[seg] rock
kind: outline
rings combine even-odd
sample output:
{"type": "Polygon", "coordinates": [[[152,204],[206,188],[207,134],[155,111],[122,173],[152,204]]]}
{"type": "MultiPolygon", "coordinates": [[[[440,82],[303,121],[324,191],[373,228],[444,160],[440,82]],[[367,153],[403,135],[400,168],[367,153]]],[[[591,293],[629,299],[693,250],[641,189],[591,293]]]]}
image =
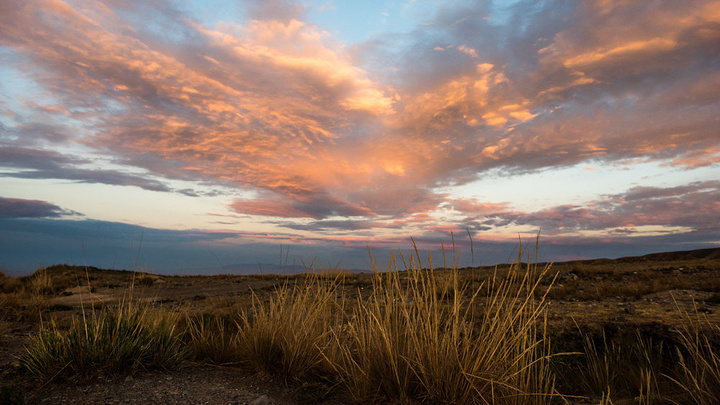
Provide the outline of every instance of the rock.
{"type": "Polygon", "coordinates": [[[268,397],[265,395],[261,395],[261,396],[252,401],[249,405],[269,405],[270,402],[269,401],[268,397]]]}

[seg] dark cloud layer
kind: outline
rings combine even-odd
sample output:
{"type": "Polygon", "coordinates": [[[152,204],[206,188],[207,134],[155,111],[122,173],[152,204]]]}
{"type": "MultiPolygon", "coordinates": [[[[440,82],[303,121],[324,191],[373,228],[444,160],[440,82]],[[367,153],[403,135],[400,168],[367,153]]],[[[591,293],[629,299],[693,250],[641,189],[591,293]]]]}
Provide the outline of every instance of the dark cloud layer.
{"type": "Polygon", "coordinates": [[[35,200],[17,199],[0,197],[0,218],[50,218],[73,214],[73,212],[63,209],[56,205],[43,201],[35,200]]]}
{"type": "Polygon", "coordinates": [[[85,169],[74,167],[78,164],[89,164],[88,160],[75,158],[52,151],[13,147],[5,147],[0,144],[0,166],[17,170],[1,173],[0,176],[29,179],[57,179],[70,180],[81,183],[96,183],[112,185],[135,186],[148,190],[166,192],[172,191],[169,187],[159,181],[151,179],[146,176],[137,175],[110,170],[94,169],[85,169]]]}
{"type": "MultiPolygon", "coordinates": [[[[162,274],[188,274],[229,272],[259,274],[265,269],[303,271],[303,264],[317,263],[357,270],[370,270],[372,253],[379,266],[385,266],[390,257],[390,248],[396,253],[415,254],[410,238],[400,238],[390,245],[374,246],[370,239],[358,240],[357,245],[339,246],[323,250],[320,256],[316,244],[286,246],[282,248],[270,240],[258,241],[248,235],[208,232],[199,230],[173,231],[148,228],[118,223],[91,220],[17,219],[0,218],[0,268],[12,274],[23,275],[54,264],[91,265],[105,268],[136,269],[162,274]],[[229,244],[224,241],[238,236],[242,238],[229,244]]],[[[640,237],[631,242],[621,240],[601,242],[598,238],[541,238],[539,257],[540,261],[581,259],[603,257],[612,258],[674,250],[678,250],[677,238],[666,236],[640,237]]],[[[442,253],[439,249],[441,242],[450,261],[458,254],[461,266],[488,265],[513,262],[520,248],[534,252],[535,240],[533,235],[524,235],[520,241],[499,242],[478,237],[474,239],[474,262],[471,257],[469,241],[456,234],[455,253],[452,253],[452,241],[445,235],[415,238],[423,264],[427,264],[427,254],[431,253],[436,266],[441,265],[442,253]]],[[[707,235],[689,236],[687,248],[712,247],[707,241],[707,235]]]]}
{"type": "Polygon", "coordinates": [[[613,230],[620,233],[631,234],[635,233],[634,228],[655,226],[660,233],[663,227],[677,227],[686,228],[684,232],[699,232],[705,234],[710,238],[705,242],[711,242],[717,238],[717,230],[720,226],[720,182],[716,181],[690,183],[684,186],[663,188],[646,186],[633,188],[624,193],[608,196],[601,200],[593,201],[585,205],[561,205],[534,212],[527,213],[514,211],[501,205],[489,206],[478,206],[461,201],[453,205],[453,209],[469,214],[462,223],[477,223],[489,226],[528,225],[543,229],[546,234],[559,235],[569,232],[613,230]]]}
{"type": "Polygon", "coordinates": [[[0,217],[0,269],[13,274],[27,274],[39,268],[64,263],[75,265],[89,264],[103,268],[134,269],[162,274],[235,273],[256,274],[266,271],[289,270],[304,271],[304,264],[335,265],[352,269],[369,269],[369,258],[366,247],[359,249],[338,246],[319,258],[316,244],[290,246],[277,245],[290,242],[292,235],[270,235],[194,230],[175,231],[150,228],[113,222],[90,220],[34,219],[0,217]]]}

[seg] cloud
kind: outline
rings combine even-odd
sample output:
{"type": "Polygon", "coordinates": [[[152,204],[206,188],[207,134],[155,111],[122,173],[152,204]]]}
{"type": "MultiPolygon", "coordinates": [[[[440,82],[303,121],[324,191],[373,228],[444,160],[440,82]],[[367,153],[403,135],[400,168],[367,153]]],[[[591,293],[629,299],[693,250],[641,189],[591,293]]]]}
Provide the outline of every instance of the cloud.
{"type": "Polygon", "coordinates": [[[63,209],[56,205],[43,201],[0,197],[0,218],[51,218],[74,214],[74,212],[63,209]]]}
{"type": "MultiPolygon", "coordinates": [[[[208,249],[217,250],[217,256],[223,257],[223,241],[238,236],[233,233],[192,230],[180,231],[156,229],[119,223],[86,219],[78,220],[35,218],[17,218],[0,217],[0,232],[4,241],[0,246],[0,266],[11,272],[26,274],[39,268],[62,263],[81,265],[86,263],[105,268],[135,269],[136,259],[139,269],[174,274],[215,266],[216,260],[208,249]]],[[[257,248],[265,254],[270,253],[268,248],[257,248]]],[[[251,250],[243,252],[249,256],[254,254],[251,250]]]]}
{"type": "MultiPolygon", "coordinates": [[[[249,15],[251,19],[260,20],[275,20],[285,22],[302,19],[304,8],[302,5],[297,2],[289,0],[269,0],[260,2],[251,0],[246,0],[246,3],[249,15]]],[[[325,9],[327,5],[323,6],[325,9]]]]}
{"type": "MultiPolygon", "coordinates": [[[[223,22],[211,29],[180,19],[174,22],[192,31],[197,40],[184,44],[159,44],[141,32],[125,30],[113,9],[91,12],[73,8],[59,1],[27,2],[24,6],[8,7],[0,23],[4,44],[24,54],[32,78],[51,90],[60,103],[70,106],[92,106],[96,115],[89,135],[73,140],[90,147],[116,154],[165,176],[177,178],[201,176],[234,182],[237,187],[249,187],[281,194],[295,205],[311,205],[309,211],[346,212],[355,210],[354,204],[337,195],[323,199],[339,207],[313,208],[315,203],[299,197],[293,190],[312,190],[325,188],[326,184],[317,184],[335,151],[335,140],[360,128],[363,122],[373,122],[373,116],[390,113],[391,99],[325,37],[324,33],[295,19],[285,21],[274,19],[254,20],[244,27],[223,22]],[[162,162],[182,162],[169,168],[162,162]]],[[[341,162],[349,171],[338,175],[346,179],[354,174],[348,162],[341,162]]],[[[19,125],[14,130],[23,134],[28,131],[19,125]]]]}
{"type": "MultiPolygon", "coordinates": [[[[4,120],[4,154],[16,156],[11,167],[32,169],[11,174],[18,177],[51,178],[135,186],[158,191],[172,191],[161,178],[222,182],[256,195],[229,203],[234,211],[260,217],[331,219],[335,216],[404,218],[413,213],[432,212],[448,201],[442,187],[467,183],[494,169],[515,173],[600,161],[656,160],[686,168],[720,163],[717,117],[720,113],[720,83],[716,62],[720,54],[720,17],[716,2],[550,2],[520,1],[496,11],[492,3],[448,4],[412,33],[377,38],[352,49],[335,42],[325,30],[308,23],[300,2],[246,2],[248,21],[241,23],[222,21],[207,27],[168,2],[128,5],[120,2],[77,4],[53,0],[4,3],[0,12],[0,45],[11,55],[10,65],[43,90],[49,100],[32,104],[28,95],[23,109],[8,107],[15,115],[4,120]],[[59,145],[114,157],[112,161],[148,171],[152,176],[79,168],[77,159],[51,151],[59,145]],[[38,116],[54,116],[51,123],[39,124],[38,116]]],[[[584,207],[563,206],[526,218],[576,229],[583,220],[588,228],[623,223],[620,208],[607,208],[600,213],[584,207]]],[[[528,221],[502,211],[477,228],[528,221]]]]}
{"type": "Polygon", "coordinates": [[[308,231],[327,231],[334,232],[343,231],[350,232],[371,229],[382,226],[381,224],[375,221],[361,220],[324,220],[320,221],[314,221],[305,224],[301,224],[290,222],[278,223],[278,225],[290,229],[308,231]]]}
{"type": "Polygon", "coordinates": [[[599,232],[605,236],[617,233],[631,236],[665,234],[679,234],[695,232],[707,235],[712,240],[717,241],[717,235],[713,235],[720,225],[720,183],[716,181],[705,181],[674,187],[635,187],[623,193],[605,196],[602,200],[591,201],[582,205],[560,205],[533,212],[519,212],[504,204],[484,204],[461,201],[453,203],[452,208],[466,214],[465,222],[474,223],[495,227],[504,227],[510,225],[532,226],[537,229],[542,229],[543,234],[555,237],[560,235],[573,234],[578,235],[583,231],[599,232]]]}
{"type": "Polygon", "coordinates": [[[275,189],[280,192],[261,192],[256,199],[245,199],[239,198],[234,200],[230,207],[235,212],[253,215],[293,218],[309,218],[320,219],[333,216],[372,216],[373,212],[364,207],[352,204],[333,196],[323,189],[315,188],[301,188],[291,184],[280,185],[275,189]],[[292,200],[287,201],[286,196],[292,196],[292,200]]]}
{"type": "Polygon", "coordinates": [[[28,179],[61,179],[70,180],[82,183],[96,183],[112,185],[135,186],[151,191],[168,192],[172,190],[160,181],[154,180],[143,175],[138,175],[109,170],[76,168],[72,166],[82,164],[90,164],[89,160],[76,158],[50,151],[40,149],[5,147],[0,144],[0,166],[15,170],[13,171],[0,173],[0,177],[10,177],[28,179]]]}

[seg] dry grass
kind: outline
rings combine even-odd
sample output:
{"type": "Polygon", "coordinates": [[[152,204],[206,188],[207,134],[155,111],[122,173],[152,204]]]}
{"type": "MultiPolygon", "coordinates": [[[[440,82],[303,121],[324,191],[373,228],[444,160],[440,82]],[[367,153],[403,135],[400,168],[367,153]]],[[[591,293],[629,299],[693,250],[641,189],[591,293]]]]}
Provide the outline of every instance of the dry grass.
{"type": "Polygon", "coordinates": [[[547,269],[534,276],[534,270],[515,267],[504,277],[491,280],[490,293],[483,301],[479,296],[480,289],[469,291],[460,286],[456,268],[452,273],[452,296],[440,289],[448,283],[437,279],[432,268],[423,269],[417,254],[413,256],[399,256],[408,275],[404,284],[395,259],[390,262],[386,271],[376,271],[372,295],[367,299],[359,298],[350,320],[335,336],[339,357],[330,360],[351,393],[361,400],[383,397],[404,400],[416,399],[436,403],[549,403],[553,393],[552,378],[549,371],[547,347],[537,326],[544,301],[536,301],[533,295],[540,279],[547,269]]]}
{"type": "Polygon", "coordinates": [[[559,284],[552,289],[548,296],[549,299],[577,300],[583,301],[592,300],[600,301],[620,297],[639,298],[649,294],[682,289],[712,292],[720,292],[720,272],[712,271],[719,266],[716,260],[706,262],[700,261],[669,262],[663,263],[649,262],[615,263],[577,264],[562,264],[554,266],[554,271],[558,273],[559,284]]]}
{"type": "Polygon", "coordinates": [[[187,355],[175,329],[175,320],[163,313],[151,312],[145,308],[139,308],[130,303],[115,310],[104,312],[73,323],[69,330],[63,331],[53,324],[43,328],[33,339],[20,361],[22,369],[42,380],[79,376],[88,377],[106,374],[133,372],[138,369],[155,367],[167,369],[177,367],[187,355]]]}
{"type": "Polygon", "coordinates": [[[680,345],[676,348],[679,368],[676,376],[671,378],[686,395],[682,402],[703,405],[716,404],[720,403],[720,352],[717,341],[710,340],[713,335],[716,339],[720,334],[720,325],[711,323],[702,319],[696,311],[693,316],[685,311],[684,315],[685,320],[680,330],[680,345]]]}
{"type": "Polygon", "coordinates": [[[44,270],[40,270],[35,273],[31,278],[29,284],[30,289],[37,294],[42,295],[49,295],[54,294],[55,290],[53,286],[53,280],[48,273],[44,270]]]}
{"type": "Polygon", "coordinates": [[[325,358],[323,354],[330,342],[329,333],[343,315],[342,301],[337,294],[338,280],[310,274],[303,284],[285,284],[277,289],[266,304],[255,295],[251,308],[240,312],[237,319],[238,337],[243,359],[255,367],[279,376],[287,380],[299,380],[312,373],[319,372],[325,365],[325,358]]]}
{"type": "Polygon", "coordinates": [[[212,364],[225,365],[235,365],[239,363],[241,358],[241,346],[239,341],[237,325],[236,321],[229,317],[225,317],[212,314],[206,314],[197,316],[187,316],[184,327],[185,332],[184,339],[193,358],[200,361],[205,361],[212,364]]]}
{"type": "Polygon", "coordinates": [[[7,277],[4,273],[0,272],[0,292],[4,294],[14,293],[19,291],[22,287],[22,283],[17,278],[13,277],[7,277]]]}
{"type": "Polygon", "coordinates": [[[651,338],[642,336],[638,331],[635,335],[635,340],[624,344],[617,341],[608,341],[603,330],[602,338],[597,340],[588,335],[584,335],[584,362],[577,372],[577,383],[582,392],[598,396],[602,396],[610,400],[611,395],[623,397],[635,397],[642,403],[652,403],[660,394],[659,382],[663,365],[663,344],[655,345],[651,338]]]}

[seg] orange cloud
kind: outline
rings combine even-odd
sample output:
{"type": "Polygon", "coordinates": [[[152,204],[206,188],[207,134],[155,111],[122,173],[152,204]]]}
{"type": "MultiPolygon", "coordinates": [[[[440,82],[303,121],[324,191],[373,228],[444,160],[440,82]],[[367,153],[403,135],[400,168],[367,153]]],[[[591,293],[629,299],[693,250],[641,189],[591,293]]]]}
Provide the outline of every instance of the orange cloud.
{"type": "MultiPolygon", "coordinates": [[[[659,159],[687,167],[715,164],[718,160],[717,130],[718,74],[707,56],[720,37],[716,27],[720,14],[716,2],[701,2],[673,7],[594,1],[580,3],[557,27],[541,18],[528,22],[528,30],[509,35],[513,27],[497,27],[481,19],[451,19],[459,24],[435,24],[438,30],[396,51],[392,74],[359,67],[361,46],[352,51],[333,41],[329,33],[302,20],[300,9],[274,18],[259,18],[279,11],[279,3],[254,10],[258,18],[243,24],[224,22],[209,27],[178,12],[165,14],[109,4],[83,3],[81,7],[58,0],[29,0],[0,6],[0,44],[18,58],[12,62],[55,100],[24,107],[35,112],[83,122],[74,130],[54,131],[17,123],[12,141],[32,137],[51,142],[80,145],[167,178],[222,182],[256,194],[255,199],[238,199],[228,205],[237,212],[270,217],[323,219],[334,216],[385,217],[411,225],[410,214],[432,213],[445,202],[459,210],[504,211],[502,206],[465,206],[437,189],[471,181],[489,169],[530,170],[575,164],[592,159],[659,159]],[[149,17],[176,30],[162,35],[138,23],[149,17]],[[502,33],[508,41],[492,41],[502,33]],[[640,13],[644,23],[635,24],[640,13]]],[[[543,5],[538,13],[552,18],[551,5],[543,5]]]]}

